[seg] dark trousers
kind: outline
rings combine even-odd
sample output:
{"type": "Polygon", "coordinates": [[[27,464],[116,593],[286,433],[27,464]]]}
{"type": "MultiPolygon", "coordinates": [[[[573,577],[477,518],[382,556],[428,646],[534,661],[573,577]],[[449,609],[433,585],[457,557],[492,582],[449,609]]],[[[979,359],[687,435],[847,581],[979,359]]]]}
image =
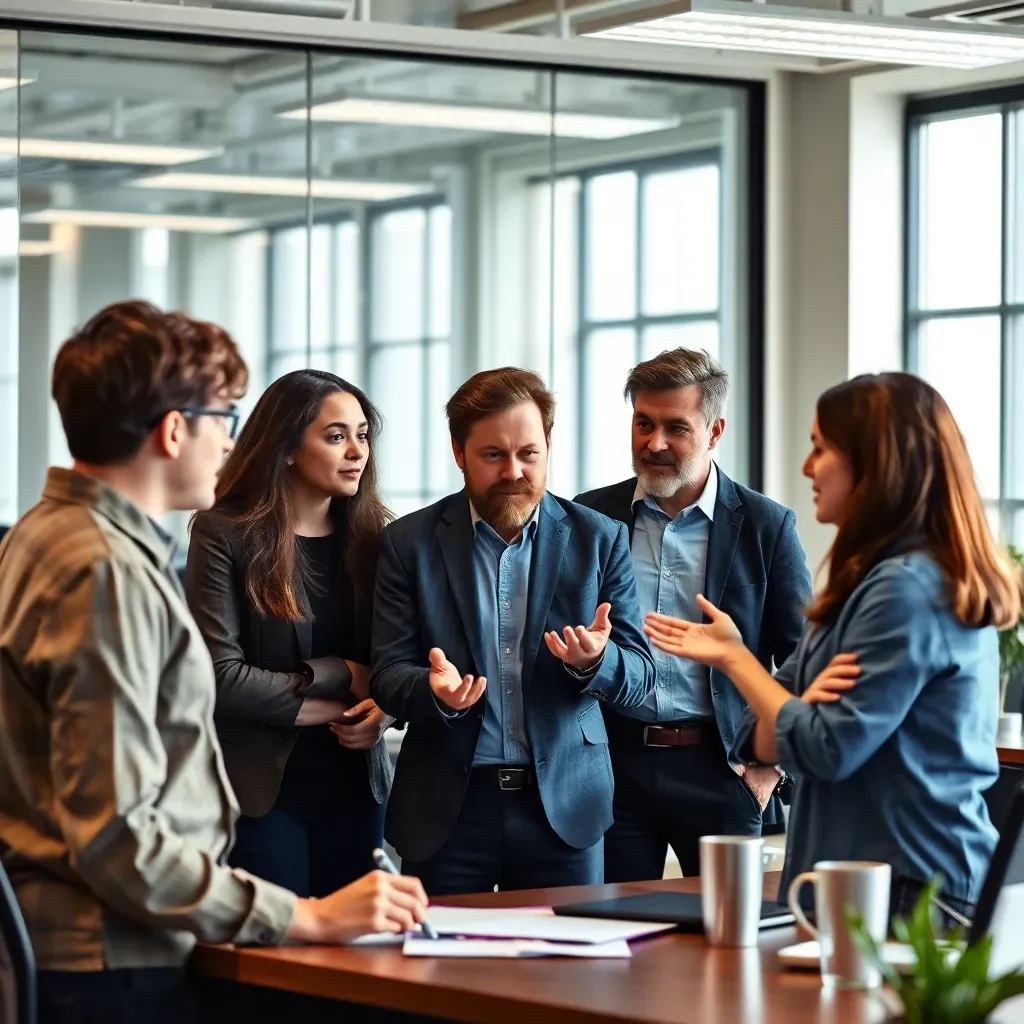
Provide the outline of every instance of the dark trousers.
{"type": "Polygon", "coordinates": [[[273,809],[260,818],[241,816],[236,827],[236,842],[229,859],[232,865],[291,890],[301,897],[324,897],[374,869],[372,850],[383,845],[384,807],[369,799],[340,809],[333,802],[326,808],[295,810],[273,809]]]}
{"type": "Polygon", "coordinates": [[[598,884],[602,881],[603,860],[601,842],[582,850],[569,846],[554,831],[548,821],[535,782],[525,789],[514,791],[500,790],[495,771],[474,770],[453,831],[436,854],[419,864],[403,860],[402,872],[419,876],[429,896],[449,895],[507,890],[598,884]]]}
{"type": "Polygon", "coordinates": [[[38,1024],[198,1024],[198,1010],[190,979],[184,968],[146,968],[79,972],[42,971],[37,974],[38,1006],[38,1024]]]}
{"type": "Polygon", "coordinates": [[[605,882],[623,882],[662,878],[669,844],[674,849],[684,876],[699,875],[699,838],[704,835],[760,836],[762,815],[759,803],[742,779],[730,767],[721,741],[711,729],[703,742],[685,747],[657,748],[643,746],[643,725],[607,715],[615,780],[614,823],[605,837],[605,882]]]}

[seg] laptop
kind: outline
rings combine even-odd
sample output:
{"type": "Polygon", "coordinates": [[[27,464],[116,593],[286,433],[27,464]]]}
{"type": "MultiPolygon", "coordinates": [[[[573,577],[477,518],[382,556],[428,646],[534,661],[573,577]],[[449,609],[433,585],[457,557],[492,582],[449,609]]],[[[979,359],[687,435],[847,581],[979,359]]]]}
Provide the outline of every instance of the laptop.
{"type": "MultiPolygon", "coordinates": [[[[992,976],[1024,967],[1024,793],[1020,793],[1013,801],[995,850],[967,932],[966,946],[970,946],[987,934],[993,936],[989,969],[992,976]]],[[[809,941],[781,949],[777,956],[786,967],[820,970],[820,951],[818,941],[809,941]]],[[[911,972],[917,960],[912,947],[896,942],[887,942],[883,948],[883,955],[886,961],[901,972],[911,972]]],[[[958,959],[962,949],[950,946],[949,959],[958,959]]]]}
{"type": "MultiPolygon", "coordinates": [[[[703,931],[703,914],[700,893],[652,892],[633,896],[563,905],[554,908],[554,913],[558,915],[669,924],[675,925],[678,931],[699,933],[703,931]]],[[[789,910],[775,902],[763,902],[761,908],[761,929],[793,924],[795,919],[789,910]]]]}

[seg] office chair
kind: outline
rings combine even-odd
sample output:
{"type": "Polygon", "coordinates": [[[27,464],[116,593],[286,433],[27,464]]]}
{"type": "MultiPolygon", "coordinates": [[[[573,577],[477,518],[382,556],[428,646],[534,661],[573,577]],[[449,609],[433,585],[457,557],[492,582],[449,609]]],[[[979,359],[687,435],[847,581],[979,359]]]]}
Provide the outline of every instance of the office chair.
{"type": "Polygon", "coordinates": [[[1024,767],[1015,765],[999,765],[999,778],[984,795],[991,819],[998,832],[1002,835],[1006,826],[1016,799],[1024,793],[1024,767]]]}
{"type": "Polygon", "coordinates": [[[6,1024],[36,1024],[36,977],[34,955],[25,923],[12,886],[5,870],[0,861],[0,1019],[6,1024]]]}

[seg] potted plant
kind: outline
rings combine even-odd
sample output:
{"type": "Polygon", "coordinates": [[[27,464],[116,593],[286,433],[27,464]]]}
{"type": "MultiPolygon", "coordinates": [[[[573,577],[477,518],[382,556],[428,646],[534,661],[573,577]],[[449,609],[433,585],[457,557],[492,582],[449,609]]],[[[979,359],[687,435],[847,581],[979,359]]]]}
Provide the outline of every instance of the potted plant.
{"type": "MultiPolygon", "coordinates": [[[[1015,625],[999,633],[999,709],[1000,715],[998,737],[999,742],[1018,742],[1021,734],[1021,712],[1006,712],[1005,702],[1007,690],[1012,678],[1024,668],[1024,616],[1015,625]]],[[[1024,552],[1012,545],[1007,548],[1011,563],[1018,573],[1024,574],[1024,552]]]]}
{"type": "Polygon", "coordinates": [[[1017,970],[993,978],[989,976],[991,937],[987,935],[964,949],[962,932],[956,931],[944,938],[938,937],[932,921],[931,906],[940,889],[941,879],[936,878],[922,891],[909,920],[895,918],[892,923],[894,937],[915,950],[915,963],[909,974],[901,974],[883,959],[880,946],[874,940],[853,908],[847,908],[846,919],[853,941],[884,977],[898,1001],[899,1007],[889,1019],[900,1024],[984,1024],[1001,1003],[1024,992],[1024,972],[1017,970]],[[964,951],[958,956],[950,954],[959,947],[964,951]]]}

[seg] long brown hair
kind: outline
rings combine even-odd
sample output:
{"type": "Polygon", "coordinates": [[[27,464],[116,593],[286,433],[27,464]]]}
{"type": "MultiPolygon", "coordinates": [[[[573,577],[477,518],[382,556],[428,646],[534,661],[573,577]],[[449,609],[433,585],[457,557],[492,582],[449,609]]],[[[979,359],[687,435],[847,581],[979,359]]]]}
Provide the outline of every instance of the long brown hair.
{"type": "Polygon", "coordinates": [[[338,392],[350,393],[360,404],[368,426],[369,453],[357,494],[348,499],[335,499],[331,513],[344,532],[343,565],[352,580],[358,608],[365,610],[371,603],[381,532],[392,516],[380,497],[375,449],[382,425],[380,414],[360,389],[328,371],[305,369],[287,373],[272,383],[258,400],[220,474],[213,509],[201,515],[217,515],[241,532],[245,563],[245,593],[259,614],[294,621],[308,617],[309,611],[301,605],[296,584],[315,585],[303,560],[297,556],[289,499],[287,457],[299,448],[305,429],[316,420],[325,397],[338,392]]]}
{"type": "Polygon", "coordinates": [[[830,622],[867,573],[892,550],[925,550],[941,568],[946,579],[953,613],[963,624],[973,627],[988,625],[1004,628],[1017,624],[1021,609],[1021,581],[1013,574],[992,535],[976,485],[965,442],[946,402],[932,386],[910,373],[861,375],[825,391],[817,402],[817,419],[819,434],[850,461],[854,480],[847,509],[828,556],[828,584],[808,609],[808,618],[815,623],[830,622]]]}

